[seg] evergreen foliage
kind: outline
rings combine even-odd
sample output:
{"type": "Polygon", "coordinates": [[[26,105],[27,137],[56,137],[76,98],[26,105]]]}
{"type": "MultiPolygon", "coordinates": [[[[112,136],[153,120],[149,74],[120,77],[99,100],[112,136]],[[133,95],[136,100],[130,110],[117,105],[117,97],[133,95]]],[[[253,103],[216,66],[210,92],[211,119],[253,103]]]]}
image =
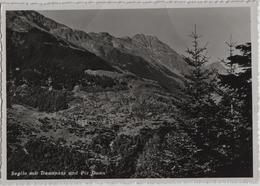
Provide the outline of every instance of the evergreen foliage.
{"type": "Polygon", "coordinates": [[[193,39],[193,48],[187,50],[188,55],[187,60],[192,68],[191,75],[187,76],[184,91],[187,96],[182,103],[181,107],[185,116],[182,120],[187,132],[199,149],[198,165],[208,167],[208,172],[205,169],[204,176],[226,176],[232,174],[232,176],[252,175],[252,163],[251,124],[246,118],[251,117],[248,98],[250,98],[251,91],[249,75],[250,71],[250,44],[240,45],[236,47],[242,51],[242,55],[238,55],[230,57],[230,63],[236,63],[246,68],[243,72],[222,76],[220,80],[221,86],[218,85],[219,80],[212,76],[213,72],[209,72],[208,70],[204,70],[203,65],[207,62],[207,58],[205,54],[206,47],[199,47],[199,40],[200,36],[196,33],[196,29],[191,35],[193,39]],[[215,98],[216,96],[221,99],[218,103],[215,98]],[[246,109],[250,112],[245,113],[244,109],[246,109]]]}
{"type": "Polygon", "coordinates": [[[68,92],[60,90],[49,90],[39,87],[30,87],[26,85],[18,86],[12,98],[12,102],[16,104],[28,105],[29,106],[36,108],[40,111],[47,112],[54,112],[68,108],[69,96],[68,92]]]}
{"type": "Polygon", "coordinates": [[[236,55],[230,55],[227,59],[226,63],[229,67],[229,73],[225,75],[219,75],[220,79],[221,79],[220,83],[222,90],[221,94],[222,98],[221,102],[219,103],[220,111],[221,116],[224,118],[229,127],[226,131],[225,139],[228,140],[228,150],[229,154],[223,167],[221,171],[229,173],[228,172],[232,171],[235,176],[253,176],[253,167],[252,163],[253,159],[252,150],[252,91],[251,68],[251,43],[247,43],[245,44],[236,46],[236,49],[240,51],[240,53],[236,55]],[[234,66],[238,68],[236,70],[234,66]]]}

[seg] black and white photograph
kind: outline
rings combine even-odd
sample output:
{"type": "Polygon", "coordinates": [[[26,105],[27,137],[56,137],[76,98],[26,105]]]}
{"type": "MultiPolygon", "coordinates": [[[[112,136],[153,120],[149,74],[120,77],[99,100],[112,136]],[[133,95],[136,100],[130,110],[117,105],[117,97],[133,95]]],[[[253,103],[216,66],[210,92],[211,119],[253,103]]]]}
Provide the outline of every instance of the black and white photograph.
{"type": "Polygon", "coordinates": [[[153,8],[105,9],[43,9],[9,10],[5,11],[6,81],[6,171],[7,180],[58,179],[88,179],[193,178],[254,178],[253,117],[253,106],[258,103],[253,101],[253,64],[258,63],[252,59],[252,8],[243,7],[153,8]]]}

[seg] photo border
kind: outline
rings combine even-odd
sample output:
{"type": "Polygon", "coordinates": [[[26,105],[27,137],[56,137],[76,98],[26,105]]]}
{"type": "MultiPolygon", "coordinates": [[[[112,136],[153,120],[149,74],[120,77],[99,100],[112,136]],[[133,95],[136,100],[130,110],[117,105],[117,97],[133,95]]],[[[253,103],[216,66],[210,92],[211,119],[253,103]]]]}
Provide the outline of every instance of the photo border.
{"type": "Polygon", "coordinates": [[[2,134],[2,164],[1,171],[2,183],[14,184],[18,182],[22,184],[30,183],[31,184],[35,183],[39,184],[55,184],[64,183],[68,184],[77,183],[121,183],[125,184],[134,183],[164,184],[171,183],[255,183],[259,182],[259,156],[259,147],[258,126],[259,120],[258,116],[259,92],[259,80],[258,73],[259,69],[258,60],[258,47],[257,16],[257,1],[232,2],[230,1],[216,1],[211,3],[207,1],[201,1],[202,3],[195,1],[126,1],[75,1],[71,0],[70,2],[48,2],[44,3],[36,1],[25,3],[11,3],[9,2],[1,4],[1,43],[0,47],[1,53],[1,97],[2,101],[1,108],[2,134]],[[34,180],[30,179],[26,180],[7,180],[7,159],[6,154],[7,150],[6,131],[6,58],[6,45],[5,41],[6,33],[6,16],[5,14],[7,10],[56,10],[89,9],[142,9],[147,8],[151,9],[166,8],[212,8],[215,7],[249,7],[251,16],[251,29],[252,57],[252,79],[253,113],[253,129],[252,127],[253,135],[253,178],[160,178],[128,179],[48,179],[38,179],[34,180]]]}

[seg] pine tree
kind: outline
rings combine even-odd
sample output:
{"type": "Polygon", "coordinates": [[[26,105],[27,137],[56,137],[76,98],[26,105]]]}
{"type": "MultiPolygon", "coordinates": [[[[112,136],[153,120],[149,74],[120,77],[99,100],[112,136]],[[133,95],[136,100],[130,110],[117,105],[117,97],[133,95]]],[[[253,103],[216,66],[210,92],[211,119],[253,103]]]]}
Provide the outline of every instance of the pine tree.
{"type": "Polygon", "coordinates": [[[186,60],[190,66],[191,72],[189,75],[185,75],[186,78],[184,91],[188,98],[187,100],[188,104],[183,104],[187,106],[186,111],[188,111],[189,115],[197,117],[203,115],[201,106],[206,104],[208,101],[211,102],[212,94],[214,90],[214,85],[216,82],[213,75],[214,75],[213,71],[207,70],[204,66],[208,61],[206,44],[203,48],[200,45],[200,40],[201,36],[197,33],[195,24],[195,28],[190,36],[193,40],[193,47],[187,49],[188,56],[186,60]]]}
{"type": "Polygon", "coordinates": [[[219,128],[224,121],[218,119],[222,118],[218,116],[219,108],[214,97],[215,93],[216,95],[217,81],[214,76],[215,72],[212,70],[208,70],[204,67],[208,61],[207,53],[207,49],[206,45],[203,47],[200,46],[200,40],[201,36],[197,32],[195,24],[195,28],[191,35],[192,40],[193,44],[192,48],[187,49],[187,56],[186,60],[190,66],[190,74],[186,76],[185,75],[186,79],[184,89],[184,97],[181,108],[183,112],[183,123],[187,132],[192,139],[195,143],[198,148],[198,152],[194,153],[194,158],[197,158],[198,166],[203,167],[204,171],[204,175],[199,176],[211,176],[215,174],[218,165],[218,161],[221,155],[218,151],[218,142],[219,142],[217,137],[219,128]]]}
{"type": "Polygon", "coordinates": [[[244,110],[243,115],[247,118],[249,122],[251,122],[252,114],[252,83],[251,76],[252,78],[251,72],[252,74],[251,67],[251,43],[247,43],[245,44],[236,46],[236,49],[240,51],[240,53],[236,55],[229,55],[227,64],[232,64],[238,66],[239,70],[237,70],[229,71],[229,73],[225,75],[220,75],[221,83],[221,85],[226,87],[234,92],[239,99],[242,105],[242,109],[244,110]]]}
{"type": "Polygon", "coordinates": [[[213,71],[208,70],[204,67],[208,60],[207,54],[207,50],[206,46],[202,47],[200,45],[200,40],[201,36],[197,34],[196,26],[195,24],[195,28],[190,36],[193,40],[193,47],[187,49],[188,58],[186,58],[191,70],[189,75],[185,75],[186,78],[184,90],[185,98],[183,101],[183,108],[190,118],[195,118],[197,119],[206,117],[210,117],[213,113],[210,113],[210,109],[209,111],[208,108],[216,104],[214,104],[213,94],[215,90],[216,81],[213,75],[213,71]]]}
{"type": "Polygon", "coordinates": [[[221,96],[222,98],[219,104],[220,110],[219,115],[226,120],[223,125],[224,133],[222,133],[223,137],[219,137],[227,140],[224,143],[226,147],[224,151],[226,152],[227,156],[223,162],[222,160],[223,166],[221,171],[226,173],[230,175],[230,172],[232,172],[232,176],[252,176],[252,99],[251,66],[251,43],[245,43],[247,44],[235,46],[240,52],[240,54],[232,55],[230,54],[227,60],[227,64],[232,64],[233,66],[237,66],[237,69],[229,70],[229,73],[224,75],[219,75],[220,79],[220,85],[223,90],[221,96]],[[230,106],[232,106],[232,112],[230,112],[230,106]]]}

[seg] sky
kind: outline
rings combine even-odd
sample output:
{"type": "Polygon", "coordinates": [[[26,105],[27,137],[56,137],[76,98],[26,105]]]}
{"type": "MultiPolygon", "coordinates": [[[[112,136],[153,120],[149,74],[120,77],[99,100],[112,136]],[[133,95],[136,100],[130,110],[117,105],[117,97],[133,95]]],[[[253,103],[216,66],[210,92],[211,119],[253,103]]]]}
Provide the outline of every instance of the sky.
{"type": "Polygon", "coordinates": [[[189,36],[194,29],[194,25],[196,24],[198,33],[202,35],[201,42],[203,46],[206,42],[211,63],[227,57],[228,53],[225,41],[229,41],[231,33],[233,40],[239,44],[250,42],[250,9],[246,7],[223,8],[189,8],[155,9],[123,9],[113,10],[109,9],[105,10],[61,10],[39,11],[42,14],[56,21],[64,24],[74,29],[78,29],[87,32],[107,32],[116,37],[132,36],[138,33],[155,36],[168,45],[180,54],[185,54],[186,49],[191,46],[191,39],[189,36]]]}

